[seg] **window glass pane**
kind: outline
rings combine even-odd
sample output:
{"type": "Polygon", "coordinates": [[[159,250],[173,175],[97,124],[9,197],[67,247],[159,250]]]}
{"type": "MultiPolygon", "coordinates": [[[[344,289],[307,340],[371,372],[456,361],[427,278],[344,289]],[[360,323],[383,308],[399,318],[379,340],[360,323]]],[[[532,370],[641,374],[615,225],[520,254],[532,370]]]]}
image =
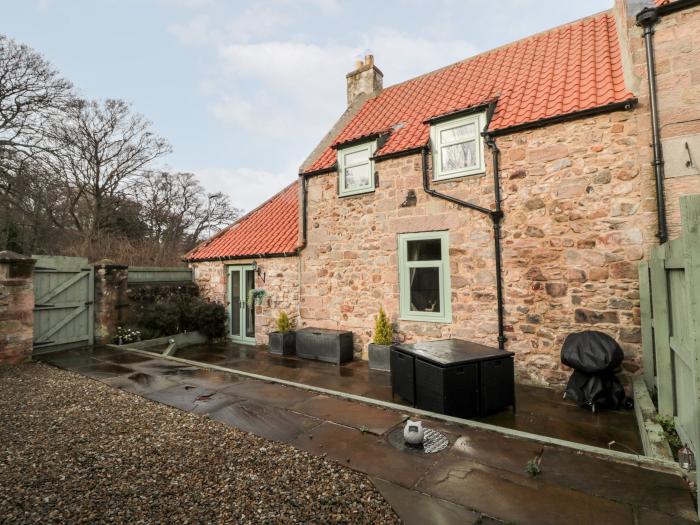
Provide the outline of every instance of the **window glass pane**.
{"type": "Polygon", "coordinates": [[[449,171],[472,167],[476,166],[476,141],[469,141],[459,144],[442,147],[440,156],[441,160],[441,167],[442,171],[449,171]]]}
{"type": "Polygon", "coordinates": [[[369,158],[369,150],[365,149],[357,152],[351,153],[345,155],[345,165],[351,165],[360,163],[367,162],[369,158]]]}
{"type": "MultiPolygon", "coordinates": [[[[247,304],[247,308],[245,312],[246,315],[245,332],[246,337],[253,338],[255,337],[255,304],[247,304]]],[[[249,291],[255,288],[255,274],[253,270],[245,270],[245,296],[247,301],[249,291]]]]}
{"type": "Polygon", "coordinates": [[[451,143],[473,138],[475,134],[475,124],[466,124],[463,125],[447,129],[440,132],[440,143],[451,143]]]}
{"type": "Polygon", "coordinates": [[[371,185],[370,163],[366,164],[345,169],[345,189],[348,190],[359,188],[367,187],[371,185]]]}
{"type": "Polygon", "coordinates": [[[407,261],[437,261],[441,260],[442,252],[440,239],[428,239],[426,240],[411,240],[407,241],[407,261]]]}
{"type": "Polygon", "coordinates": [[[441,312],[440,295],[440,288],[439,267],[429,267],[427,268],[410,268],[409,276],[410,282],[410,310],[418,312],[441,312]]]}
{"type": "Polygon", "coordinates": [[[230,281],[231,291],[231,302],[230,306],[231,310],[231,334],[235,336],[240,336],[241,332],[240,328],[241,320],[241,302],[240,277],[240,271],[231,271],[230,275],[231,283],[230,281]]]}

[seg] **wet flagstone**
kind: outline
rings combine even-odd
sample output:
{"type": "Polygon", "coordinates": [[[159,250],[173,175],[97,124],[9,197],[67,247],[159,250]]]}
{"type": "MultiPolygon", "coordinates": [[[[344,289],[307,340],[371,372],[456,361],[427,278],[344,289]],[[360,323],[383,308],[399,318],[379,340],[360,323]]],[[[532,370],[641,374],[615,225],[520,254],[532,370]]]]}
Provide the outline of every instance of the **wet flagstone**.
{"type": "Polygon", "coordinates": [[[153,359],[150,357],[132,352],[115,352],[112,354],[105,354],[96,358],[100,360],[111,363],[120,364],[127,364],[142,363],[153,359]]]}
{"type": "Polygon", "coordinates": [[[572,451],[546,446],[542,458],[542,480],[582,491],[602,497],[641,506],[648,506],[664,513],[687,519],[694,519],[696,515],[692,507],[692,499],[686,483],[678,476],[636,466],[607,461],[572,451]]]}
{"type": "Polygon", "coordinates": [[[274,441],[289,442],[295,439],[298,435],[319,425],[322,421],[299,414],[275,407],[250,401],[246,401],[236,404],[230,404],[210,413],[209,417],[254,434],[274,441]]]}
{"type": "Polygon", "coordinates": [[[480,513],[469,510],[459,505],[423,494],[374,477],[372,481],[374,485],[406,525],[424,525],[428,524],[439,525],[482,525],[484,522],[480,513]]]}
{"type": "Polygon", "coordinates": [[[98,361],[96,361],[86,366],[78,367],[75,370],[79,373],[95,379],[105,379],[127,374],[132,372],[131,368],[116,364],[98,361]]]}
{"type": "Polygon", "coordinates": [[[383,409],[324,395],[319,395],[295,406],[294,410],[315,417],[358,429],[365,429],[369,432],[379,435],[385,434],[390,429],[405,420],[406,416],[397,412],[383,409]]]}
{"type": "Polygon", "coordinates": [[[544,482],[540,480],[485,466],[475,462],[446,455],[418,484],[418,489],[439,498],[445,499],[505,521],[525,525],[587,525],[594,524],[634,525],[633,510],[631,506],[544,482]]]}
{"type": "Polygon", "coordinates": [[[282,408],[287,408],[292,407],[309,399],[315,397],[315,393],[278,384],[264,382],[260,381],[252,380],[242,383],[233,385],[223,390],[225,393],[282,408]]]}
{"type": "Polygon", "coordinates": [[[205,414],[217,410],[226,405],[240,401],[240,399],[214,390],[185,384],[179,384],[165,389],[143,394],[146,398],[186,411],[192,412],[198,414],[205,414]]]}
{"type": "Polygon", "coordinates": [[[110,386],[136,394],[140,395],[176,386],[179,383],[174,379],[170,377],[158,374],[154,375],[138,371],[134,371],[130,374],[107,379],[103,381],[110,386]]]}
{"type": "Polygon", "coordinates": [[[297,447],[317,455],[325,454],[330,458],[342,464],[370,475],[394,482],[408,488],[412,487],[428,470],[435,462],[439,454],[421,455],[406,454],[393,448],[378,436],[329,422],[325,422],[309,432],[301,435],[292,443],[297,447]]]}

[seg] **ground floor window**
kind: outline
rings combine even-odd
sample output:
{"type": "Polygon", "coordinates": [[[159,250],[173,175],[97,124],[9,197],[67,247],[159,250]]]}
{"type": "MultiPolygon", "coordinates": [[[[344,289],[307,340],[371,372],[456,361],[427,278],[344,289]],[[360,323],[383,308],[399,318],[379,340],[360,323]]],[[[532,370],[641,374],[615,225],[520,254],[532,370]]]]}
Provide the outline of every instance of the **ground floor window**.
{"type": "Polygon", "coordinates": [[[400,318],[408,320],[442,322],[451,323],[451,301],[449,255],[449,237],[447,231],[435,232],[411,233],[399,235],[399,246],[400,318]]]}

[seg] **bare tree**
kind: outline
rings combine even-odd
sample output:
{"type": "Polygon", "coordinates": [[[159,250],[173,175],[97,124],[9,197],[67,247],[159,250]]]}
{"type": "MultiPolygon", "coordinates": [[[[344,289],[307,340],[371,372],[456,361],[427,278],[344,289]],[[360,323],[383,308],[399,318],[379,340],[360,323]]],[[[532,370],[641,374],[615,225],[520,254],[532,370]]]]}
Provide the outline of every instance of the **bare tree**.
{"type": "Polygon", "coordinates": [[[190,173],[171,173],[163,171],[145,173],[138,184],[134,185],[134,198],[140,202],[144,221],[154,240],[162,244],[186,250],[194,246],[205,235],[218,230],[234,221],[241,212],[232,206],[228,197],[221,193],[207,194],[194,175],[190,173]]]}
{"type": "Polygon", "coordinates": [[[95,238],[107,227],[115,210],[126,201],[129,188],[152,162],[170,151],[168,143],[150,130],[150,123],[140,115],[132,113],[129,105],[123,101],[110,99],[100,103],[93,101],[75,100],[66,109],[62,119],[53,123],[47,135],[53,150],[52,154],[43,156],[47,166],[60,177],[64,184],[64,193],[67,197],[67,209],[74,228],[90,239],[95,238]]]}
{"type": "Polygon", "coordinates": [[[71,98],[71,84],[60,76],[42,56],[26,45],[20,44],[5,36],[0,35],[0,152],[4,151],[7,157],[12,150],[14,159],[21,153],[28,153],[42,142],[45,121],[62,108],[71,98]]]}

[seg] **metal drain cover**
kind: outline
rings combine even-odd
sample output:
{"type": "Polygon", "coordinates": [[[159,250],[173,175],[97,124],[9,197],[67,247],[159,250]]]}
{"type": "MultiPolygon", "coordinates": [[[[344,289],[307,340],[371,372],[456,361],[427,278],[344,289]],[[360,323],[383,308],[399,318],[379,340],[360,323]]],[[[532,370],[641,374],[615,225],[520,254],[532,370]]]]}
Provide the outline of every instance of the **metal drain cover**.
{"type": "Polygon", "coordinates": [[[403,451],[421,454],[430,454],[439,452],[447,448],[449,444],[448,438],[443,434],[433,429],[424,427],[424,440],[422,445],[418,446],[412,446],[405,443],[403,433],[403,427],[401,426],[391,431],[387,438],[390,444],[396,448],[403,451]]]}

